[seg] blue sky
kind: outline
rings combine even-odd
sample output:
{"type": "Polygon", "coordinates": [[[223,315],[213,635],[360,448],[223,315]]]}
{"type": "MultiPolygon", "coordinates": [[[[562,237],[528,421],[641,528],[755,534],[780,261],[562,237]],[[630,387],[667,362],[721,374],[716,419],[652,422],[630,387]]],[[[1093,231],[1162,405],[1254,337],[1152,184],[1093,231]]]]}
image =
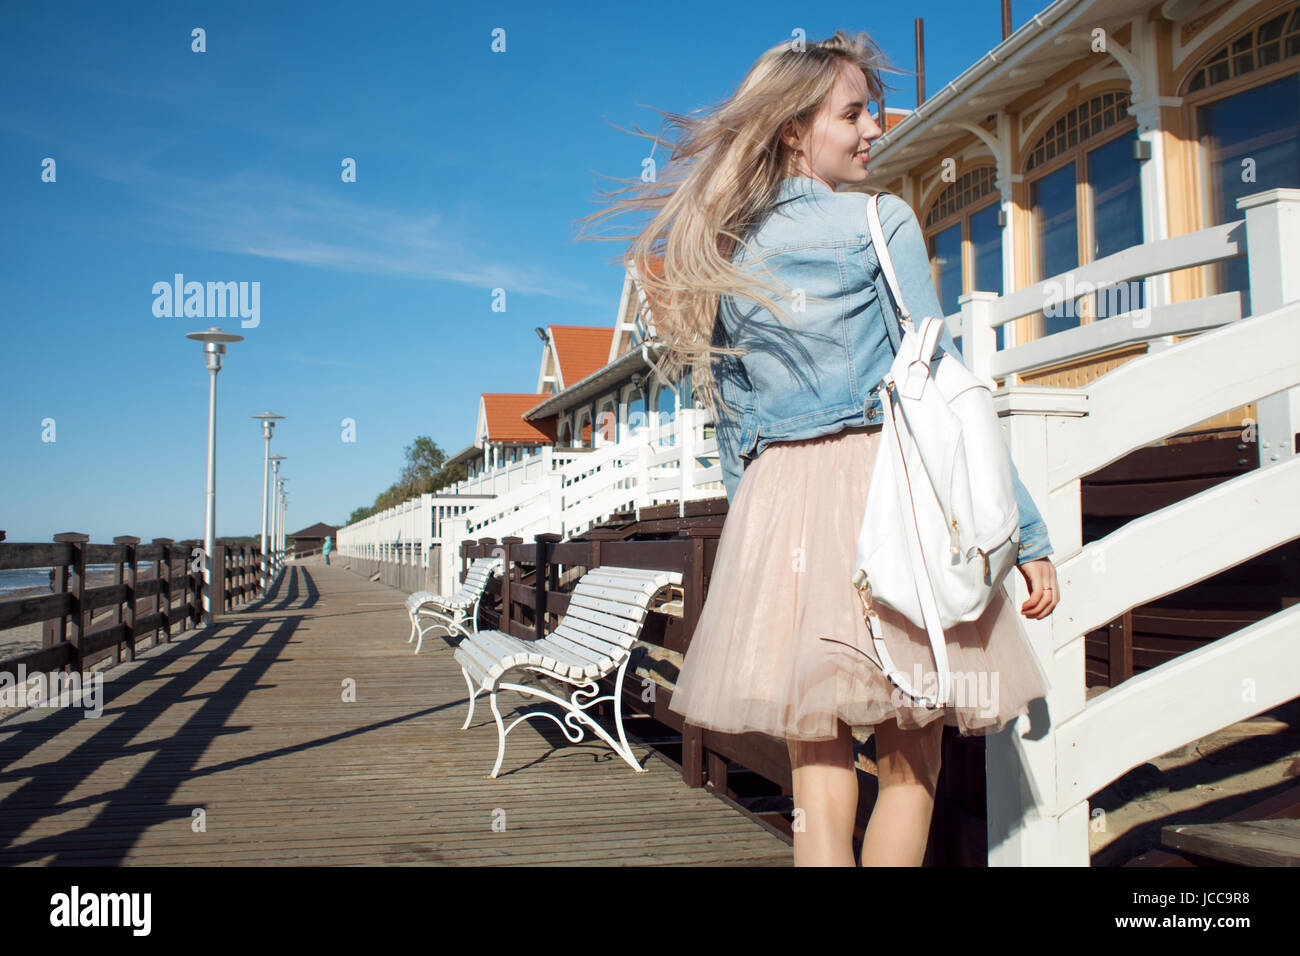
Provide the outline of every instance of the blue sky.
{"type": "MultiPolygon", "coordinates": [[[[0,15],[0,281],[3,291],[0,522],[10,541],[47,541],[57,531],[80,531],[103,543],[117,535],[202,537],[208,385],[199,345],[184,335],[215,323],[246,338],[230,346],[218,382],[218,535],[254,534],[259,529],[263,443],[253,415],[267,408],[284,416],[271,447],[287,457],[290,532],[318,521],[338,523],[397,479],[407,443],[427,433],[450,455],[471,443],[479,392],[534,390],[541,350],[534,326],[612,323],[623,276],[610,262],[623,243],[577,241],[575,220],[597,210],[598,191],[639,174],[650,143],[621,129],[659,130],[659,110],[686,114],[729,96],[760,52],[802,30],[815,41],[840,29],[869,32],[898,66],[913,67],[913,17],[925,18],[928,90],[933,93],[1000,40],[999,4],[925,0],[905,6],[752,1],[734,4],[216,2],[11,4],[0,15]],[[259,322],[155,315],[153,287],[178,273],[187,281],[259,283],[259,322]],[[206,53],[190,51],[194,27],[206,30],[206,53]],[[340,179],[344,157],[356,160],[356,183],[340,179]],[[506,312],[492,311],[492,288],[506,289],[506,312]],[[505,29],[506,52],[491,52],[493,29],[505,29]],[[44,158],[55,159],[56,182],[41,182],[44,158]],[[356,442],[342,441],[345,417],[356,422],[356,442]]],[[[914,81],[896,76],[890,106],[914,106],[914,81]]],[[[1015,3],[1015,28],[1047,4],[1015,3]]],[[[636,223],[615,217],[596,230],[624,234],[636,223]]]]}

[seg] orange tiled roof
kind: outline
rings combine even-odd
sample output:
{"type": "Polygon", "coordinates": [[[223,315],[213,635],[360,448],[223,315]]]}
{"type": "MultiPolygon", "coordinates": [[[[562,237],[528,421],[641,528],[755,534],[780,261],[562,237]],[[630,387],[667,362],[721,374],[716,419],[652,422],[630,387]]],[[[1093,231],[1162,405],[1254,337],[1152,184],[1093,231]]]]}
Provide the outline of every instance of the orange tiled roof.
{"type": "Polygon", "coordinates": [[[550,396],[546,394],[516,393],[482,393],[488,429],[488,441],[555,442],[554,418],[544,419],[536,424],[524,420],[522,414],[550,396]]]}
{"type": "Polygon", "coordinates": [[[568,387],[605,366],[608,361],[614,330],[609,327],[593,327],[570,325],[550,325],[549,329],[554,343],[564,386],[568,387]]]}
{"type": "Polygon", "coordinates": [[[911,110],[901,110],[897,111],[887,108],[885,112],[885,122],[881,132],[887,132],[896,126],[910,115],[911,110]]]}

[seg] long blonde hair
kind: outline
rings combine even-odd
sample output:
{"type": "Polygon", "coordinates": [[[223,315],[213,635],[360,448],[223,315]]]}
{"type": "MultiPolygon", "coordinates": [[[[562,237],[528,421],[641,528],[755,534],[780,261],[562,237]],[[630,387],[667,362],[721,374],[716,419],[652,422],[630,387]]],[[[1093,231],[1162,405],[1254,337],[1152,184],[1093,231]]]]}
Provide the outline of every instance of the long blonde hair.
{"type": "Polygon", "coordinates": [[[777,196],[792,154],[780,136],[789,123],[806,130],[832,89],[845,60],[863,71],[872,101],[883,101],[882,71],[897,72],[866,33],[851,35],[839,30],[829,39],[804,45],[788,40],[762,53],[732,96],[697,117],[664,112],[665,124],[682,130],[675,143],[637,130],[638,134],[671,150],[664,174],[649,181],[619,180],[630,185],[604,195],[635,194],[577,223],[632,210],[658,210],[647,226],[636,236],[584,237],[608,241],[632,240],[628,252],[610,263],[629,266],[650,309],[656,336],[663,348],[653,368],[663,382],[674,383],[689,367],[693,388],[715,414],[719,395],[712,365],[714,356],[743,354],[741,349],[714,344],[714,327],[721,295],[730,295],[756,303],[776,315],[790,316],[764,289],[781,296],[786,292],[774,279],[760,280],[731,262],[739,247],[751,249],[744,237],[759,224],[777,196]]]}

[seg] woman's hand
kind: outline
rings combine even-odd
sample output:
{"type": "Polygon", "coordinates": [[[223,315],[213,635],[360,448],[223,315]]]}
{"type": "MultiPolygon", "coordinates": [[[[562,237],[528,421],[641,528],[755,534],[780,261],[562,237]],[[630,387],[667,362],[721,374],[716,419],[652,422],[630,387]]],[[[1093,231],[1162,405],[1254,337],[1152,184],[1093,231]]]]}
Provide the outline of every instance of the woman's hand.
{"type": "Polygon", "coordinates": [[[1055,567],[1048,558],[1040,558],[1017,565],[1030,591],[1028,598],[1021,607],[1021,611],[1027,618],[1040,619],[1047,616],[1059,604],[1059,589],[1055,567]]]}

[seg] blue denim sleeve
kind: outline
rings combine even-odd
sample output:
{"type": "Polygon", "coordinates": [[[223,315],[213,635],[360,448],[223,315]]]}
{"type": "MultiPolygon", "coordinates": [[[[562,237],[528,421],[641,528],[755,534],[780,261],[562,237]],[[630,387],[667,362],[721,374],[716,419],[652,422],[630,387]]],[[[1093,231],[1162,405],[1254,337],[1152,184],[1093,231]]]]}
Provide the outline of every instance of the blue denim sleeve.
{"type": "MultiPolygon", "coordinates": [[[[719,407],[714,427],[721,469],[728,503],[733,501],[744,467],[738,455],[739,436],[742,425],[742,416],[754,407],[753,389],[737,356],[724,355],[714,358],[712,365],[714,374],[723,402],[731,408],[719,407]]],[[[724,332],[722,322],[718,321],[715,325],[713,344],[726,346],[730,345],[724,332]]]]}
{"type": "MultiPolygon", "coordinates": [[[[885,193],[879,203],[882,227],[906,305],[914,323],[928,316],[943,316],[943,311],[935,291],[929,258],[919,223],[910,207],[901,198],[885,193]]],[[[1011,464],[1014,492],[1020,515],[1020,538],[1017,564],[1048,556],[1053,551],[1045,523],[1040,512],[1022,481],[1012,460],[1011,464]]],[[[934,355],[945,351],[959,361],[963,360],[945,322],[934,355]]],[[[902,334],[895,327],[894,334],[902,334]]]]}

